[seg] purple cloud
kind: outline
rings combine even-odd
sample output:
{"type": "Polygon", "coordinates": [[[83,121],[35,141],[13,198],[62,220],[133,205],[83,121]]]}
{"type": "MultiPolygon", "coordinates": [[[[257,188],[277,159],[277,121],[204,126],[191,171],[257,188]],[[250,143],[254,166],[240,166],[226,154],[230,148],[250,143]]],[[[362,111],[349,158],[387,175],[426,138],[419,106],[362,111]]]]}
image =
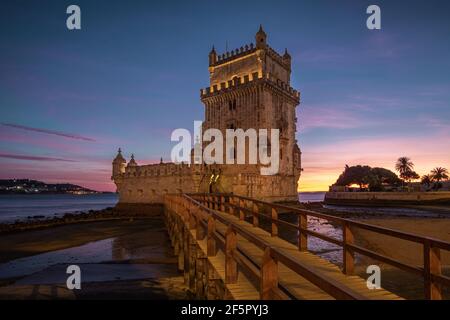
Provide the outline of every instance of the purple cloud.
{"type": "Polygon", "coordinates": [[[94,142],[95,142],[95,140],[91,138],[86,137],[74,134],[66,133],[58,131],[45,129],[36,128],[19,125],[15,124],[7,123],[2,123],[3,126],[30,131],[48,134],[55,135],[68,138],[87,141],[94,142]]]}
{"type": "Polygon", "coordinates": [[[72,162],[76,162],[78,161],[68,159],[56,158],[52,157],[32,156],[25,155],[11,154],[4,154],[0,153],[0,158],[14,159],[19,160],[41,161],[53,161],[72,162]]]}

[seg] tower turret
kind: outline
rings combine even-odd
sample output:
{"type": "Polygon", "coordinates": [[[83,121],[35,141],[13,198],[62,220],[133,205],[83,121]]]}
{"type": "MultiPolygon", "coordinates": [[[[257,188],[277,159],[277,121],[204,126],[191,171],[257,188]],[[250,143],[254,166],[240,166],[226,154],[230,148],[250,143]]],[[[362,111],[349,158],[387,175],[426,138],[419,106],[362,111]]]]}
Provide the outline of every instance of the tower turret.
{"type": "Polygon", "coordinates": [[[112,177],[119,175],[125,172],[126,160],[122,155],[121,150],[119,147],[117,156],[114,159],[112,163],[113,168],[112,177]]]}
{"type": "Polygon", "coordinates": [[[256,46],[256,48],[261,49],[265,48],[267,43],[267,35],[264,31],[262,27],[262,25],[260,25],[260,27],[258,31],[255,36],[256,46]]]}
{"type": "Polygon", "coordinates": [[[217,60],[217,54],[213,45],[211,52],[209,54],[209,66],[210,66],[214,65],[217,60]]]}
{"type": "Polygon", "coordinates": [[[137,166],[137,163],[134,158],[134,153],[133,155],[132,153],[131,158],[127,166],[129,167],[133,167],[137,166]]]}
{"type": "Polygon", "coordinates": [[[290,65],[291,63],[291,57],[287,50],[287,48],[286,48],[284,53],[283,56],[283,60],[290,65]]]}

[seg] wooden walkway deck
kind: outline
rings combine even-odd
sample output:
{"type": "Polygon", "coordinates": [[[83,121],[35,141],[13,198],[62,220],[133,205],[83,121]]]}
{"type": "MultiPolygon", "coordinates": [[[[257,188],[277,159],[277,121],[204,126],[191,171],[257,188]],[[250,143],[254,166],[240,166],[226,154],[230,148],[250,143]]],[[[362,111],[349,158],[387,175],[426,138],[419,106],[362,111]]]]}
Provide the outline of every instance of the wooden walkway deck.
{"type": "MultiPolygon", "coordinates": [[[[296,246],[282,239],[273,237],[267,232],[235,217],[222,212],[215,211],[226,220],[241,227],[248,232],[259,238],[273,248],[293,258],[296,263],[314,271],[320,278],[328,278],[335,282],[340,284],[346,291],[353,292],[355,296],[359,295],[361,299],[369,299],[402,300],[400,297],[383,289],[377,289],[371,290],[367,288],[366,280],[356,276],[345,276],[337,266],[309,252],[300,252],[296,246]]],[[[279,284],[289,296],[296,299],[313,300],[328,300],[334,298],[301,276],[294,272],[282,263],[278,265],[278,280],[279,284]]],[[[245,275],[242,283],[234,287],[229,287],[230,291],[236,299],[252,299],[259,298],[259,288],[251,283],[245,275]],[[242,292],[249,293],[243,297],[242,292]]],[[[252,261],[257,263],[259,269],[262,264],[263,251],[257,246],[241,236],[238,235],[237,245],[239,250],[252,261]]],[[[224,259],[219,258],[210,262],[214,265],[217,265],[219,270],[223,270],[224,277],[224,259]]],[[[224,223],[218,223],[215,228],[221,235],[225,235],[227,227],[224,223]]]]}
{"type": "MultiPolygon", "coordinates": [[[[178,253],[187,239],[180,234],[187,231],[190,237],[200,251],[200,256],[207,259],[208,266],[225,285],[227,294],[222,298],[229,299],[296,299],[318,300],[341,299],[382,300],[403,300],[399,296],[384,289],[369,289],[365,279],[353,274],[354,252],[361,253],[416,273],[424,274],[426,280],[425,293],[430,298],[440,298],[441,284],[448,284],[449,279],[439,273],[439,254],[439,249],[447,250],[450,245],[433,239],[429,239],[363,224],[299,209],[269,204],[269,211],[262,209],[255,200],[240,197],[237,201],[231,197],[226,201],[222,194],[215,199],[211,196],[169,195],[166,201],[166,215],[169,233],[178,253]],[[408,240],[424,243],[424,250],[429,250],[430,258],[424,268],[406,265],[353,244],[353,236],[347,225],[351,223],[356,223],[359,227],[408,240]],[[343,220],[343,240],[333,239],[307,229],[306,217],[299,217],[298,225],[289,224],[279,219],[276,211],[297,210],[303,215],[312,215],[333,220],[343,220]],[[313,236],[343,246],[344,270],[330,262],[306,250],[307,236],[313,236]],[[299,229],[298,246],[278,237],[278,227],[281,224],[299,229]],[[266,231],[259,227],[259,218],[266,217],[268,211],[271,222],[271,232],[266,231]],[[247,222],[249,217],[252,223],[247,222]]],[[[184,266],[195,266],[195,262],[189,262],[184,248],[184,266]]]]}

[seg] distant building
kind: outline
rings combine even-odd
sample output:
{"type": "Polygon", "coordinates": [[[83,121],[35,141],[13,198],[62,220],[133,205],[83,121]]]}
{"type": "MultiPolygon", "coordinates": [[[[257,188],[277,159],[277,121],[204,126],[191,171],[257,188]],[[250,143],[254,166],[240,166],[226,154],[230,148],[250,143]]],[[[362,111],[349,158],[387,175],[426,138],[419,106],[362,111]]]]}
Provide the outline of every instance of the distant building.
{"type": "MultiPolygon", "coordinates": [[[[191,164],[162,163],[147,165],[137,165],[133,155],[127,164],[120,150],[113,162],[112,178],[120,195],[120,203],[157,203],[162,202],[164,194],[170,193],[215,192],[233,193],[269,201],[297,201],[298,195],[297,188],[301,170],[301,153],[295,137],[297,120],[295,110],[300,101],[300,93],[290,86],[291,66],[291,57],[286,49],[282,56],[267,44],[267,36],[261,26],[255,37],[256,45],[250,44],[223,54],[217,54],[214,47],[209,54],[210,87],[200,90],[200,98],[205,107],[205,120],[203,124],[203,132],[209,128],[217,128],[225,135],[225,129],[267,129],[276,128],[280,130],[280,164],[278,174],[269,176],[260,175],[260,164],[230,164],[218,165],[194,164],[193,152],[191,158],[191,164]]],[[[193,149],[205,147],[198,144],[193,149]]]]}

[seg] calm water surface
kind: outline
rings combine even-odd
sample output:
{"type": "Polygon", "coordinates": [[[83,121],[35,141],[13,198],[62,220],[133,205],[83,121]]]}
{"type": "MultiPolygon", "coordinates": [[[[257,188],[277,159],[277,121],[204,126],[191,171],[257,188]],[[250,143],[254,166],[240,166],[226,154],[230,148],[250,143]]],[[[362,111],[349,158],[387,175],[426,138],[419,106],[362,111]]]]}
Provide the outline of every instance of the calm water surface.
{"type": "Polygon", "coordinates": [[[79,195],[60,194],[46,195],[42,194],[40,195],[0,195],[0,223],[9,222],[13,222],[16,220],[25,220],[29,217],[38,216],[43,216],[49,218],[56,216],[61,216],[67,213],[74,213],[82,211],[94,210],[98,210],[114,206],[118,200],[117,194],[101,194],[79,195]]]}
{"type": "Polygon", "coordinates": [[[319,202],[324,201],[325,194],[326,192],[324,191],[320,191],[322,192],[300,192],[299,195],[299,201],[302,202],[319,202]]]}

